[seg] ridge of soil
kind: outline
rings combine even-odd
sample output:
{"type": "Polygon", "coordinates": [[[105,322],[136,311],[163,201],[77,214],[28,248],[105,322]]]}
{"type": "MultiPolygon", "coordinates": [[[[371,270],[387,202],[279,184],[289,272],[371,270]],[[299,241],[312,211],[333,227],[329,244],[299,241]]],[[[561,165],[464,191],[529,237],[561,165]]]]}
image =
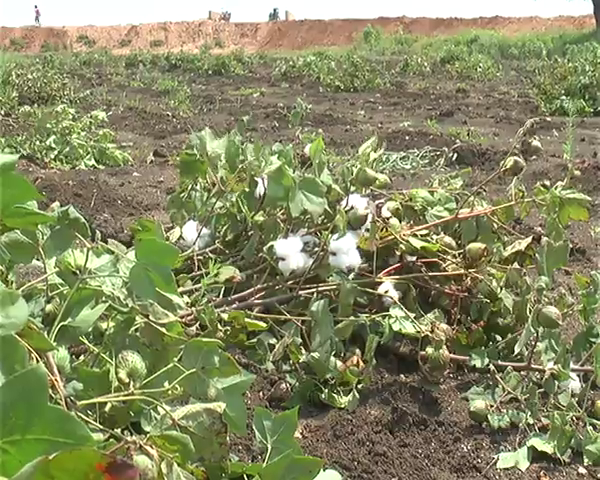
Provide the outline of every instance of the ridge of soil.
{"type": "Polygon", "coordinates": [[[401,32],[423,35],[440,35],[455,34],[466,30],[481,29],[492,30],[507,34],[511,34],[570,29],[579,30],[592,29],[594,25],[594,15],[580,16],[562,16],[550,18],[536,17],[511,17],[445,18],[414,18],[410,17],[361,19],[305,20],[253,23],[228,23],[205,20],[110,26],[22,27],[0,27],[0,48],[12,48],[15,42],[19,44],[19,50],[23,52],[37,52],[49,46],[56,49],[77,51],[87,49],[90,45],[120,53],[126,53],[133,50],[150,49],[157,52],[178,50],[193,51],[204,45],[218,43],[220,50],[240,48],[250,51],[285,50],[299,50],[320,46],[349,46],[368,25],[380,27],[387,33],[401,32]]]}

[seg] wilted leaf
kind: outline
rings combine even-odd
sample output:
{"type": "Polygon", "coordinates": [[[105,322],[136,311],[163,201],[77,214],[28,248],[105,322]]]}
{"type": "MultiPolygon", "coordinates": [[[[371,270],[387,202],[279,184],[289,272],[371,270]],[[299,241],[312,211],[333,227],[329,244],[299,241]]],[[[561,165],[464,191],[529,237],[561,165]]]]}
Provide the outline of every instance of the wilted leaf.
{"type": "Polygon", "coordinates": [[[524,472],[531,465],[531,451],[528,446],[524,446],[513,452],[504,452],[498,455],[497,468],[500,469],[506,469],[515,467],[524,472]]]}

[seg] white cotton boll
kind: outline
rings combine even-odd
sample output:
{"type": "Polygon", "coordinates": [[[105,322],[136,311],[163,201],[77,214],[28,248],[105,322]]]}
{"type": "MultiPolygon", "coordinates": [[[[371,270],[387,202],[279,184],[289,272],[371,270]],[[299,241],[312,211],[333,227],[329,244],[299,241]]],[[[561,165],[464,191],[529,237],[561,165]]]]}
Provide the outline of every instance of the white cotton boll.
{"type": "Polygon", "coordinates": [[[273,244],[276,256],[279,258],[286,258],[301,252],[304,245],[300,236],[291,236],[286,238],[281,238],[275,241],[273,244]]]}
{"type": "Polygon", "coordinates": [[[400,297],[399,293],[395,288],[393,284],[389,281],[383,281],[377,289],[377,293],[383,297],[383,302],[386,307],[388,307],[394,304],[399,302],[400,297]]]}
{"type": "Polygon", "coordinates": [[[570,379],[566,382],[565,383],[572,394],[577,395],[581,392],[582,388],[582,385],[580,380],[576,374],[572,373],[570,375],[570,379]]]}
{"type": "Polygon", "coordinates": [[[200,224],[194,220],[190,220],[184,224],[181,230],[181,237],[186,248],[193,248],[196,250],[201,250],[209,246],[212,241],[212,232],[207,228],[203,226],[199,236],[198,233],[200,228],[200,224]]]}
{"type": "Polygon", "coordinates": [[[360,232],[348,230],[345,235],[341,236],[338,234],[334,235],[330,241],[329,251],[335,253],[343,253],[357,248],[359,237],[360,239],[360,232]]]}
{"type": "Polygon", "coordinates": [[[304,154],[306,157],[310,157],[310,154],[311,144],[307,144],[304,148],[304,154]]]}
{"type": "Polygon", "coordinates": [[[349,231],[343,236],[336,235],[331,239],[329,247],[329,263],[332,267],[347,271],[351,269],[357,269],[363,261],[357,248],[358,240],[360,237],[360,232],[353,231],[349,231]]]}
{"type": "Polygon", "coordinates": [[[286,276],[293,272],[297,272],[301,273],[305,271],[309,268],[312,263],[312,259],[307,253],[303,252],[298,252],[282,259],[278,262],[278,266],[282,273],[286,276]]]}
{"type": "Polygon", "coordinates": [[[362,262],[359,251],[355,249],[349,252],[334,254],[329,254],[329,264],[333,267],[345,271],[358,269],[362,262]]]}
{"type": "Polygon", "coordinates": [[[358,194],[354,193],[349,195],[340,203],[340,207],[345,210],[356,210],[358,214],[365,215],[370,212],[369,205],[369,199],[358,194]]]}
{"type": "Polygon", "coordinates": [[[268,181],[267,177],[263,175],[263,176],[255,178],[256,182],[257,182],[257,186],[254,193],[255,198],[259,199],[265,195],[267,189],[268,181]]]}
{"type": "Polygon", "coordinates": [[[302,251],[304,247],[303,239],[310,236],[301,237],[297,235],[292,235],[292,236],[276,240],[273,244],[276,256],[279,259],[278,266],[284,275],[287,276],[294,271],[299,272],[304,272],[309,268],[313,261],[311,257],[306,253],[302,251]]]}

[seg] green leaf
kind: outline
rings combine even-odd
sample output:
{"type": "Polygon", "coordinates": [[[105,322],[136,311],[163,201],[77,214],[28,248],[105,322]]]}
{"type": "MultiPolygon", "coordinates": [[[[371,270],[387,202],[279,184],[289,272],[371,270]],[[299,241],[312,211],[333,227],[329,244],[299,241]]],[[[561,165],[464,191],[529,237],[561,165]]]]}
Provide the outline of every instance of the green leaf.
{"type": "Polygon", "coordinates": [[[286,454],[301,455],[301,450],[294,436],[298,425],[298,406],[292,409],[278,414],[274,414],[267,410],[261,407],[256,407],[254,414],[253,427],[256,439],[262,447],[266,450],[267,454],[264,463],[269,463],[286,454]]]}
{"type": "Polygon", "coordinates": [[[19,231],[15,230],[14,231],[10,231],[0,236],[0,264],[6,265],[10,263],[17,264],[30,264],[32,261],[38,253],[38,247],[28,238],[19,231]]]}
{"type": "Polygon", "coordinates": [[[54,223],[56,220],[54,216],[30,206],[24,205],[15,205],[4,212],[3,216],[0,217],[7,227],[17,229],[35,229],[39,225],[51,223],[54,223]]]}
{"type": "Polygon", "coordinates": [[[537,252],[538,268],[540,275],[544,276],[551,280],[553,279],[553,272],[568,265],[569,245],[568,241],[564,241],[556,243],[547,238],[543,238],[537,252]]]}
{"type": "Polygon", "coordinates": [[[48,339],[45,333],[41,331],[35,323],[30,320],[18,334],[29,346],[38,352],[44,353],[52,351],[56,349],[56,345],[48,339]]]}
{"type": "Polygon", "coordinates": [[[97,471],[96,466],[99,464],[104,464],[108,462],[110,458],[107,454],[91,448],[81,448],[63,451],[51,456],[44,456],[37,459],[27,465],[15,476],[10,480],[62,480],[67,478],[70,480],[85,480],[100,479],[101,474],[97,471]]]}
{"type": "Polygon", "coordinates": [[[50,234],[44,242],[43,247],[46,258],[52,258],[60,255],[69,249],[77,238],[77,235],[87,239],[91,235],[89,226],[81,214],[73,207],[69,205],[58,209],[53,213],[57,220],[56,225],[52,226],[50,234]]]}
{"type": "Polygon", "coordinates": [[[184,470],[178,466],[176,462],[165,460],[161,465],[161,470],[164,476],[164,480],[195,480],[195,477],[184,470]]]}
{"type": "Polygon", "coordinates": [[[500,469],[506,469],[515,467],[524,472],[530,466],[532,454],[528,446],[524,446],[513,452],[504,452],[498,455],[497,468],[500,469]]]}
{"type": "Polygon", "coordinates": [[[403,335],[411,337],[420,337],[423,332],[423,328],[415,320],[414,316],[404,308],[401,306],[392,306],[389,311],[390,316],[389,323],[392,330],[403,335]]]}
{"type": "Polygon", "coordinates": [[[179,303],[175,301],[178,296],[176,281],[172,272],[169,268],[161,266],[149,266],[142,263],[136,263],[131,269],[129,273],[129,284],[134,294],[145,300],[152,300],[167,310],[172,311],[179,307],[179,303]]]}
{"type": "Polygon", "coordinates": [[[546,435],[538,433],[535,433],[527,440],[526,445],[535,448],[537,451],[551,455],[555,454],[554,453],[554,447],[553,443],[549,441],[546,435]]]}
{"type": "Polygon", "coordinates": [[[228,265],[224,265],[219,269],[217,277],[217,283],[224,283],[230,280],[235,279],[240,277],[240,271],[236,268],[232,266],[228,265]]]}
{"type": "Polygon", "coordinates": [[[269,203],[273,202],[277,203],[286,201],[290,191],[294,185],[294,179],[288,167],[282,164],[281,164],[267,174],[267,186],[266,199],[269,203]]]}
{"type": "Polygon", "coordinates": [[[223,401],[226,405],[224,416],[225,420],[232,431],[239,434],[246,434],[247,413],[245,401],[245,394],[248,390],[254,381],[255,375],[242,370],[240,374],[234,376],[223,378],[216,378],[212,380],[213,386],[217,388],[220,392],[217,397],[218,400],[223,401]]]}
{"type": "Polygon", "coordinates": [[[29,365],[29,356],[26,349],[15,335],[4,335],[0,337],[0,386],[8,378],[22,370],[26,369],[29,365]]]}
{"type": "Polygon", "coordinates": [[[139,218],[130,228],[130,229],[136,240],[148,239],[152,239],[161,241],[165,241],[165,236],[164,231],[161,224],[155,220],[144,218],[139,218]]]}
{"type": "Polygon", "coordinates": [[[521,334],[517,343],[514,348],[514,353],[515,355],[519,353],[526,347],[528,342],[532,338],[535,333],[531,320],[526,325],[521,334]]]}
{"type": "Polygon", "coordinates": [[[483,368],[487,366],[490,362],[486,350],[482,348],[476,348],[470,352],[469,360],[469,364],[476,368],[483,368]]]}
{"type": "Polygon", "coordinates": [[[189,370],[196,369],[196,375],[188,375],[182,382],[183,388],[196,399],[220,400],[225,403],[224,419],[232,431],[241,435],[245,434],[247,413],[244,402],[244,395],[256,376],[241,369],[232,357],[220,348],[220,342],[203,338],[198,338],[188,342],[184,347],[182,359],[182,365],[189,370]]]}
{"type": "Polygon", "coordinates": [[[267,464],[260,473],[260,480],[278,480],[282,479],[289,480],[313,480],[323,466],[323,460],[314,457],[295,455],[288,453],[267,464]]]}
{"type": "Polygon", "coordinates": [[[15,168],[19,158],[19,154],[0,153],[0,174],[8,173],[9,172],[13,172],[15,168]]]}
{"type": "Polygon", "coordinates": [[[14,290],[7,289],[0,286],[0,336],[19,332],[25,325],[27,321],[29,312],[27,304],[20,294],[20,293],[14,290]]]}
{"type": "Polygon", "coordinates": [[[530,236],[523,239],[516,240],[512,244],[505,248],[503,254],[503,258],[506,259],[512,255],[518,253],[524,253],[531,250],[533,240],[533,236],[530,236]]]}
{"type": "Polygon", "coordinates": [[[334,338],[334,320],[332,315],[329,310],[329,299],[325,298],[313,302],[309,309],[309,313],[312,320],[310,334],[310,340],[311,344],[310,348],[311,352],[317,352],[321,355],[321,359],[327,363],[332,351],[332,341],[334,338]]]}
{"type": "Polygon", "coordinates": [[[170,269],[174,268],[178,261],[180,252],[175,246],[164,241],[152,238],[146,238],[142,239],[136,240],[135,249],[136,259],[140,262],[149,265],[159,265],[170,269]]]}
{"type": "Polygon", "coordinates": [[[148,441],[164,452],[178,457],[178,462],[185,464],[191,463],[194,459],[195,451],[193,443],[189,435],[184,434],[174,430],[170,430],[154,435],[149,436],[148,441]]]}
{"type": "Polygon", "coordinates": [[[325,188],[319,180],[310,176],[301,179],[297,185],[290,199],[289,205],[292,216],[297,217],[305,210],[309,212],[316,221],[325,210],[327,206],[327,201],[325,197],[325,188]]]}
{"type": "Polygon", "coordinates": [[[585,465],[600,466],[600,436],[596,436],[594,440],[584,445],[583,451],[584,463],[585,465]]]}
{"type": "Polygon", "coordinates": [[[177,408],[168,414],[164,412],[159,421],[162,431],[168,431],[176,427],[188,435],[193,443],[196,457],[208,471],[210,478],[213,474],[218,478],[225,471],[229,457],[228,432],[227,425],[223,419],[224,404],[220,402],[214,403],[194,403],[177,408]]]}
{"type": "Polygon", "coordinates": [[[96,301],[92,301],[76,313],[76,317],[70,317],[66,323],[62,325],[59,337],[61,341],[66,341],[66,336],[76,339],[89,332],[95,323],[105,311],[109,305],[108,303],[103,303],[93,306],[96,301]]]}
{"type": "Polygon", "coordinates": [[[40,456],[51,454],[74,447],[92,446],[95,440],[83,423],[70,413],[57,406],[49,405],[48,377],[44,368],[39,364],[21,371],[7,379],[0,387],[0,430],[2,434],[0,438],[0,474],[9,477],[15,474],[28,463],[40,456]]]}
{"type": "Polygon", "coordinates": [[[7,171],[3,168],[0,172],[0,192],[3,192],[0,196],[0,222],[4,221],[9,210],[16,205],[24,204],[34,200],[38,200],[43,198],[32,183],[22,175],[15,172],[7,171]]]}
{"type": "Polygon", "coordinates": [[[78,365],[75,368],[75,377],[84,387],[77,393],[77,397],[79,400],[92,398],[110,393],[112,385],[111,378],[111,371],[109,366],[102,369],[96,369],[78,365]]]}

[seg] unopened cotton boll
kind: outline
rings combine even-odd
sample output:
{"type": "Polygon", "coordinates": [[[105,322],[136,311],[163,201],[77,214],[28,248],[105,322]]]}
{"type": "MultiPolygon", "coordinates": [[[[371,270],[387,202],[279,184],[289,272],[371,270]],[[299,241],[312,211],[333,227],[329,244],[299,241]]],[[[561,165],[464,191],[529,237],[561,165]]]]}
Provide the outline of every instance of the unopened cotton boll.
{"type": "Polygon", "coordinates": [[[181,237],[186,248],[192,248],[195,250],[201,250],[209,246],[212,241],[212,233],[208,228],[204,227],[200,230],[200,224],[194,220],[190,220],[184,224],[181,230],[181,237]]]}
{"type": "Polygon", "coordinates": [[[400,296],[394,285],[389,281],[383,281],[377,289],[377,293],[383,297],[383,302],[386,307],[389,307],[395,303],[399,303],[400,296]]]}
{"type": "Polygon", "coordinates": [[[349,231],[343,236],[336,235],[330,240],[329,251],[329,263],[332,267],[347,271],[351,269],[357,269],[363,261],[357,248],[358,240],[360,237],[360,233],[355,231],[349,231]]]}
{"type": "Polygon", "coordinates": [[[255,178],[256,182],[257,182],[257,186],[254,193],[255,198],[259,199],[265,195],[267,189],[268,181],[267,177],[263,175],[263,176],[255,178]]]}

